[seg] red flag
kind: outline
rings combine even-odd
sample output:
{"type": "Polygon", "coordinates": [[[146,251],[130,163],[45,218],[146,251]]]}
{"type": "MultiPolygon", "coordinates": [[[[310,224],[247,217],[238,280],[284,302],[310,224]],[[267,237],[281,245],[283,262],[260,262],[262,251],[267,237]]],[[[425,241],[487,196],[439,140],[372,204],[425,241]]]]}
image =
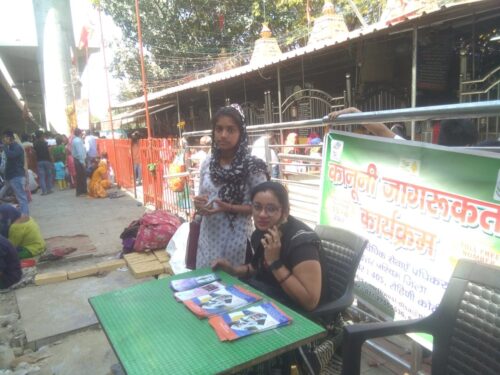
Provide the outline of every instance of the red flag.
{"type": "Polygon", "coordinates": [[[222,14],[221,12],[218,16],[218,21],[219,31],[222,31],[224,27],[225,19],[223,12],[222,14]]]}
{"type": "Polygon", "coordinates": [[[88,26],[83,26],[81,32],[80,39],[78,47],[80,50],[85,48],[86,50],[88,47],[88,42],[89,32],[90,30],[88,26]]]}

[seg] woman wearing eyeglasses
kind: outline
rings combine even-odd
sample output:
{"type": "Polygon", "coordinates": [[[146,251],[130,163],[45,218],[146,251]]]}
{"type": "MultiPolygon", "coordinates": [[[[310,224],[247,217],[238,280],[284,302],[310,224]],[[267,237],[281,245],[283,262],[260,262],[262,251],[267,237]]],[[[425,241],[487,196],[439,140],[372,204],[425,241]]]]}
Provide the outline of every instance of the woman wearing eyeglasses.
{"type": "Polygon", "coordinates": [[[220,269],[234,276],[248,278],[247,282],[267,295],[276,299],[291,307],[298,306],[307,311],[315,310],[320,301],[322,296],[327,294],[323,284],[324,275],[320,261],[321,242],[316,233],[305,224],[289,214],[290,207],[287,190],[281,184],[274,182],[264,182],[253,189],[251,193],[252,207],[252,214],[256,228],[248,242],[248,247],[253,255],[250,262],[239,266],[233,267],[227,259],[218,259],[211,265],[214,270],[220,269]]]}
{"type": "Polygon", "coordinates": [[[212,134],[212,149],[210,157],[203,162],[200,171],[200,182],[199,193],[193,199],[196,210],[202,217],[196,260],[196,268],[207,267],[214,258],[225,258],[233,264],[241,264],[245,259],[246,240],[252,231],[250,192],[253,187],[269,179],[266,162],[250,155],[244,115],[237,103],[217,110],[212,120],[213,125],[212,134]]]}

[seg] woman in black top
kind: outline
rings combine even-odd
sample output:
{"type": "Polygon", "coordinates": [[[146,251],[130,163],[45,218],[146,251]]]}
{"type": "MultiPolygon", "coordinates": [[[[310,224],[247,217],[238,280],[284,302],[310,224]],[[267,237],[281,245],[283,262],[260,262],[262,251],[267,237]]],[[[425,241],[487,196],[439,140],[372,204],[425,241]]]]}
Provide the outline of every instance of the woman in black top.
{"type": "Polygon", "coordinates": [[[248,242],[248,249],[252,256],[250,262],[234,267],[225,259],[218,259],[211,265],[214,270],[221,269],[234,276],[248,278],[248,283],[268,295],[292,307],[298,306],[304,310],[311,311],[315,309],[326,292],[323,281],[323,274],[320,260],[321,250],[321,243],[318,235],[304,223],[289,215],[290,206],[287,191],[281,184],[274,182],[264,182],[253,189],[251,193],[252,213],[256,229],[248,242]]]}

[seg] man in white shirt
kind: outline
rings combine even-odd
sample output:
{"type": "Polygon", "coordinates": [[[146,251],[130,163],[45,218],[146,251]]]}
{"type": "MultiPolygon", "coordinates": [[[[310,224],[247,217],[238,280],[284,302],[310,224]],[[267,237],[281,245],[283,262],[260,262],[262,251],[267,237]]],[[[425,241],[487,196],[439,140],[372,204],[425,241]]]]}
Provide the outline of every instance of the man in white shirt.
{"type": "Polygon", "coordinates": [[[74,131],[74,137],[72,143],[72,155],[73,155],[76,173],[76,196],[85,195],[87,194],[87,179],[85,165],[86,155],[86,151],[83,142],[81,138],[82,132],[80,129],[76,128],[74,131]]]}
{"type": "Polygon", "coordinates": [[[260,137],[253,143],[252,148],[251,155],[261,159],[267,163],[270,163],[271,169],[271,178],[279,178],[279,160],[277,155],[275,151],[269,146],[273,141],[273,135],[266,134],[260,137]],[[266,155],[266,137],[267,139],[267,145],[269,152],[269,160],[267,160],[266,155]]]}
{"type": "Polygon", "coordinates": [[[88,169],[92,164],[92,163],[98,155],[97,148],[97,141],[96,143],[97,138],[94,134],[94,132],[89,132],[89,134],[85,136],[85,148],[87,155],[86,159],[87,167],[88,169]]]}

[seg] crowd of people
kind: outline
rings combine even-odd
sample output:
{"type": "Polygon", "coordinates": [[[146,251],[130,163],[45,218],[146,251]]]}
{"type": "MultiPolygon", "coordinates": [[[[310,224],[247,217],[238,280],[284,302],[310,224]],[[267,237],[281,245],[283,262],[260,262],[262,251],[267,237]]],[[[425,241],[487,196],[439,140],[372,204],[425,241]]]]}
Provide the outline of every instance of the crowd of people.
{"type": "Polygon", "coordinates": [[[78,127],[69,138],[64,135],[55,135],[39,130],[31,137],[25,134],[20,138],[10,130],[4,131],[1,146],[0,174],[3,185],[0,191],[0,269],[0,289],[7,288],[19,280],[21,276],[20,259],[31,258],[39,255],[45,251],[46,245],[37,222],[29,215],[29,203],[33,194],[39,191],[41,196],[52,194],[56,183],[59,190],[75,188],[76,196],[88,196],[96,198],[105,198],[111,185],[108,175],[107,154],[102,154],[99,158],[97,147],[97,135],[91,132],[86,135],[78,127]]]}

